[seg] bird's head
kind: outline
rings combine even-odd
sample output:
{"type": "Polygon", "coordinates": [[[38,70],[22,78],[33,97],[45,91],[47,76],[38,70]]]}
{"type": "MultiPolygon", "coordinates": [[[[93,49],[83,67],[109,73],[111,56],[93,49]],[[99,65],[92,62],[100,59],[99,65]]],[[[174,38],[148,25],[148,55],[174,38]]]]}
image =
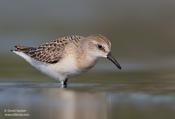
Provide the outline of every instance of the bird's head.
{"type": "Polygon", "coordinates": [[[102,58],[100,57],[106,58],[113,62],[120,70],[121,68],[121,66],[120,65],[114,57],[112,56],[111,51],[111,43],[109,39],[108,39],[104,36],[100,34],[96,35],[92,35],[85,38],[85,42],[84,42],[85,44],[84,45],[87,50],[89,56],[90,55],[91,57],[98,58],[102,58]]]}

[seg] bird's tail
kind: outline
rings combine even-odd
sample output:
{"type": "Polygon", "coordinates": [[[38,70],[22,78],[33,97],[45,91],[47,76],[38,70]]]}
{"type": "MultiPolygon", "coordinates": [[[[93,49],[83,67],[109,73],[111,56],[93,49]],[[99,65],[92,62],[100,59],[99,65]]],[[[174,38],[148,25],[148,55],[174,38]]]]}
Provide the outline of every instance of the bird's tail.
{"type": "Polygon", "coordinates": [[[14,47],[16,48],[14,50],[10,50],[13,52],[14,51],[24,52],[28,52],[29,50],[36,49],[34,48],[29,46],[19,45],[15,45],[14,47]]]}

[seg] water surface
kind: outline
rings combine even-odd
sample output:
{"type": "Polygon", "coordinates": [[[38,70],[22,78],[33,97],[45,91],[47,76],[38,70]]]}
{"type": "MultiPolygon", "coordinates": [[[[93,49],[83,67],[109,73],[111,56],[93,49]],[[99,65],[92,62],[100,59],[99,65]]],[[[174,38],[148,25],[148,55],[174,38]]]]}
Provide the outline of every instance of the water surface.
{"type": "Polygon", "coordinates": [[[1,79],[0,88],[0,103],[1,111],[0,118],[4,119],[7,118],[22,118],[29,119],[31,118],[54,119],[58,118],[63,119],[106,119],[110,118],[115,119],[119,118],[120,119],[124,118],[125,119],[164,119],[166,118],[171,119],[175,119],[175,81],[173,72],[105,72],[91,72],[79,77],[73,79],[69,81],[68,89],[61,89],[59,83],[49,78],[39,74],[39,72],[28,69],[28,73],[24,70],[20,72],[16,70],[16,73],[26,73],[21,76],[13,76],[3,75],[1,79]]]}

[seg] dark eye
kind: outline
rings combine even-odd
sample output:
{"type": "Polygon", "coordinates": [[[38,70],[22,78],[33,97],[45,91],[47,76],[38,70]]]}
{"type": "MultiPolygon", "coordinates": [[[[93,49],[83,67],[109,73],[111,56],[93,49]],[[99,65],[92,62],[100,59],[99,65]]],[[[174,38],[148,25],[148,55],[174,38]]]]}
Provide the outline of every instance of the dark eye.
{"type": "Polygon", "coordinates": [[[100,49],[102,49],[103,48],[101,44],[100,46],[98,43],[97,47],[100,49]]]}

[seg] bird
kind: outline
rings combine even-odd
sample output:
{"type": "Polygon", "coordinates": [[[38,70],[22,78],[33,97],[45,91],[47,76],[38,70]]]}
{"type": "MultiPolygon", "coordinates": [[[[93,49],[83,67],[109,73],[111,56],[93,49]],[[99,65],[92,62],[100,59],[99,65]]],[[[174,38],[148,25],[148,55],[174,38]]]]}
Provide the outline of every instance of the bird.
{"type": "Polygon", "coordinates": [[[121,67],[117,60],[112,56],[111,49],[111,42],[108,38],[101,34],[93,34],[88,36],[76,35],[72,35],[58,38],[55,40],[47,42],[42,44],[37,47],[33,47],[22,45],[14,45],[15,49],[10,51],[21,57],[31,65],[43,73],[49,76],[54,79],[60,81],[61,87],[66,88],[67,86],[68,79],[72,77],[80,74],[87,71],[93,67],[97,62],[100,58],[105,58],[111,61],[115,64],[118,69],[121,69],[121,67]]]}

